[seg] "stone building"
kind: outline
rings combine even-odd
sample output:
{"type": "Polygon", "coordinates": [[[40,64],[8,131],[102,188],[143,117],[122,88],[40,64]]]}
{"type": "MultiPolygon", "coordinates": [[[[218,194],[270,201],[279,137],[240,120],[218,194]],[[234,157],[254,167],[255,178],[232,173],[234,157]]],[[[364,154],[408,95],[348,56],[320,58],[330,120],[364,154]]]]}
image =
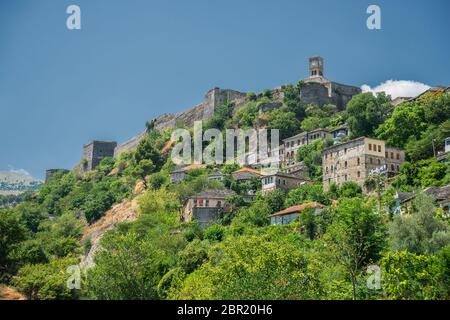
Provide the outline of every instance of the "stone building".
{"type": "Polygon", "coordinates": [[[296,205],[283,210],[278,212],[271,215],[271,224],[273,225],[284,224],[288,224],[297,219],[301,212],[307,209],[313,209],[315,215],[319,215],[322,211],[325,206],[317,202],[310,202],[299,205],[296,205]]]}
{"type": "Polygon", "coordinates": [[[262,194],[266,194],[272,191],[277,190],[289,191],[290,190],[298,187],[308,182],[307,180],[292,174],[280,172],[277,173],[265,175],[261,178],[262,184],[262,194]]]}
{"type": "Polygon", "coordinates": [[[293,165],[297,163],[296,158],[297,150],[301,147],[309,144],[313,142],[318,139],[323,139],[332,138],[332,135],[329,130],[325,129],[318,129],[308,132],[303,132],[291,137],[287,138],[283,140],[284,149],[283,160],[283,165],[286,166],[293,165]]]}
{"type": "Polygon", "coordinates": [[[309,77],[304,80],[304,84],[300,90],[301,101],[305,104],[310,104],[312,103],[321,106],[327,104],[333,104],[340,110],[344,110],[346,105],[354,95],[361,93],[361,89],[359,87],[337,83],[326,79],[324,75],[324,61],[322,57],[316,56],[309,58],[309,77]]]}
{"type": "MultiPolygon", "coordinates": [[[[166,113],[152,120],[155,129],[161,131],[168,129],[172,129],[181,126],[192,127],[195,121],[205,121],[211,118],[216,108],[217,107],[227,102],[231,102],[235,103],[235,109],[245,104],[247,93],[229,89],[223,89],[216,87],[207,91],[202,102],[182,112],[176,113],[166,113]]],[[[119,144],[116,148],[113,156],[118,157],[121,153],[134,151],[141,140],[146,136],[147,130],[144,131],[123,143],[119,144]]]]}
{"type": "Polygon", "coordinates": [[[200,226],[204,228],[218,220],[222,212],[230,212],[232,208],[229,204],[226,203],[226,199],[234,194],[234,192],[226,189],[209,189],[192,196],[187,200],[183,208],[182,215],[183,221],[188,222],[193,219],[197,220],[200,226]]]}
{"type": "Polygon", "coordinates": [[[206,164],[198,164],[194,163],[192,164],[175,168],[170,174],[170,181],[171,183],[175,183],[184,179],[190,171],[206,168],[206,164]]]}
{"type": "Polygon", "coordinates": [[[251,168],[245,167],[237,170],[232,173],[232,178],[237,181],[247,181],[253,179],[258,179],[262,177],[261,171],[251,168]]]}
{"type": "Polygon", "coordinates": [[[348,181],[354,181],[363,187],[366,179],[376,170],[386,174],[389,178],[399,173],[401,163],[403,163],[405,159],[404,151],[396,148],[386,147],[385,141],[381,140],[362,137],[343,143],[337,144],[324,149],[322,156],[322,160],[323,182],[324,190],[328,190],[332,183],[339,185],[348,181]]]}
{"type": "Polygon", "coordinates": [[[92,170],[100,163],[103,158],[108,157],[114,157],[114,151],[117,145],[117,143],[113,141],[99,141],[95,140],[83,146],[83,153],[82,164],[81,168],[82,172],[86,172],[92,170]]]}

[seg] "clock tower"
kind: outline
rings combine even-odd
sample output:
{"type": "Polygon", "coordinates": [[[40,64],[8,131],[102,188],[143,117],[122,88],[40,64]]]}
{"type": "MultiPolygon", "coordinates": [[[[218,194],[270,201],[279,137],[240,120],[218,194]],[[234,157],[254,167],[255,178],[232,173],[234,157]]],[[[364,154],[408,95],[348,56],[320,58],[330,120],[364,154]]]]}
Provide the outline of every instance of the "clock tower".
{"type": "Polygon", "coordinates": [[[309,57],[309,76],[310,78],[319,77],[323,77],[323,58],[319,56],[309,57]]]}

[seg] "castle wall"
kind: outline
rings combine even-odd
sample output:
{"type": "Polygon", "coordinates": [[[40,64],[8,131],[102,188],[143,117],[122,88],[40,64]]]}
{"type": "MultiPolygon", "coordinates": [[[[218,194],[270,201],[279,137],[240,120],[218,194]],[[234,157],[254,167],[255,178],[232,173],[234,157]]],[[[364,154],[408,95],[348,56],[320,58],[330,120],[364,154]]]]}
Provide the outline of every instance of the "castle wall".
{"type": "Polygon", "coordinates": [[[83,159],[87,162],[82,166],[82,171],[89,171],[95,168],[100,162],[103,158],[108,157],[114,157],[114,151],[117,145],[117,142],[107,141],[93,141],[83,147],[83,159]]]}
{"type": "Polygon", "coordinates": [[[340,111],[344,110],[346,106],[353,96],[362,92],[362,90],[358,87],[341,84],[333,82],[331,82],[331,91],[333,104],[335,104],[340,111]]]}
{"type": "Polygon", "coordinates": [[[122,153],[134,151],[137,147],[139,143],[145,136],[147,132],[145,129],[143,132],[127,141],[117,146],[114,150],[114,157],[119,157],[122,153]]]}
{"type": "Polygon", "coordinates": [[[320,106],[331,103],[333,101],[329,95],[329,90],[326,85],[316,82],[306,82],[300,90],[300,99],[303,104],[315,104],[320,106]]]}

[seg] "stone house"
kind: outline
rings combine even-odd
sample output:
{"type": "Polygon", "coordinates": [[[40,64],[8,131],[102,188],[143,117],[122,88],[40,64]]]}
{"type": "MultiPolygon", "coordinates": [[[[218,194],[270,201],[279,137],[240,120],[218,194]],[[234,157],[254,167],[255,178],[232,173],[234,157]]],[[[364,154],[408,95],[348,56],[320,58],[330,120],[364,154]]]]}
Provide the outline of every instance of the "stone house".
{"type": "Polygon", "coordinates": [[[259,170],[247,167],[244,167],[233,172],[232,174],[232,178],[237,181],[245,181],[250,180],[255,178],[257,179],[261,178],[262,174],[259,170]]]}
{"type": "Polygon", "coordinates": [[[215,171],[217,172],[213,172],[208,175],[208,178],[209,180],[222,181],[225,179],[225,175],[219,171],[215,171]]]}
{"type": "Polygon", "coordinates": [[[265,175],[261,178],[262,184],[262,193],[265,194],[275,190],[281,190],[288,191],[292,189],[296,188],[308,182],[307,180],[292,174],[280,172],[271,174],[265,175]]]}
{"type": "MultiPolygon", "coordinates": [[[[424,193],[431,196],[435,199],[437,206],[443,209],[447,216],[450,216],[450,185],[440,187],[429,187],[423,190],[423,194],[424,193]]],[[[398,192],[395,197],[395,205],[392,209],[392,214],[398,214],[402,215],[411,213],[412,207],[412,200],[416,197],[416,193],[412,192],[398,192]]]]}
{"type": "Polygon", "coordinates": [[[291,137],[287,138],[283,140],[284,154],[283,165],[287,166],[295,164],[297,162],[296,159],[297,150],[301,147],[310,144],[318,139],[323,139],[332,138],[332,135],[329,130],[325,129],[317,129],[312,131],[307,132],[303,132],[291,137]]]}
{"type": "Polygon", "coordinates": [[[283,210],[278,212],[271,215],[271,224],[274,225],[284,224],[288,224],[297,219],[302,211],[309,208],[314,209],[314,214],[320,214],[325,206],[317,202],[309,202],[300,205],[296,205],[283,210]]]}
{"type": "Polygon", "coordinates": [[[439,187],[430,187],[424,190],[423,192],[434,197],[438,206],[442,209],[443,209],[447,216],[448,217],[450,217],[450,185],[445,185],[447,186],[439,187]]]}
{"type": "Polygon", "coordinates": [[[411,192],[397,192],[394,199],[395,203],[391,211],[394,215],[400,215],[409,214],[411,211],[411,200],[413,200],[415,196],[415,193],[411,192]]]}
{"type": "Polygon", "coordinates": [[[173,170],[170,174],[170,179],[171,183],[175,183],[184,179],[188,173],[188,172],[193,170],[205,168],[207,166],[203,164],[192,164],[185,166],[179,167],[173,170]]]}
{"type": "Polygon", "coordinates": [[[344,143],[337,144],[324,149],[322,156],[322,160],[323,182],[324,190],[328,190],[332,183],[339,185],[348,181],[352,181],[364,187],[364,183],[369,176],[375,172],[381,172],[390,177],[397,175],[401,165],[405,159],[404,151],[396,148],[386,147],[385,141],[365,137],[361,137],[344,143]]]}
{"type": "Polygon", "coordinates": [[[226,201],[227,198],[235,194],[234,192],[226,189],[208,189],[192,196],[187,200],[182,210],[182,220],[186,222],[192,221],[192,219],[197,220],[200,226],[204,228],[213,223],[220,218],[221,213],[226,212],[230,212],[232,208],[226,201]]]}

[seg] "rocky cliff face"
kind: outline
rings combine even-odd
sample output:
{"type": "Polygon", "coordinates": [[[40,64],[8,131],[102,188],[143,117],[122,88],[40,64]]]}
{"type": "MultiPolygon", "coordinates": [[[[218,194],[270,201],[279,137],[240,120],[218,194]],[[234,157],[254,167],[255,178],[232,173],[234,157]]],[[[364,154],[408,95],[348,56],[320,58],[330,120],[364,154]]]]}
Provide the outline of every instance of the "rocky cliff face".
{"type": "Polygon", "coordinates": [[[108,231],[115,228],[118,223],[134,221],[138,217],[136,200],[129,200],[127,199],[115,205],[111,209],[106,212],[102,218],[87,228],[84,233],[82,239],[82,244],[90,240],[90,249],[82,259],[80,265],[84,268],[88,268],[94,265],[94,257],[100,248],[100,241],[103,235],[108,231]]]}

